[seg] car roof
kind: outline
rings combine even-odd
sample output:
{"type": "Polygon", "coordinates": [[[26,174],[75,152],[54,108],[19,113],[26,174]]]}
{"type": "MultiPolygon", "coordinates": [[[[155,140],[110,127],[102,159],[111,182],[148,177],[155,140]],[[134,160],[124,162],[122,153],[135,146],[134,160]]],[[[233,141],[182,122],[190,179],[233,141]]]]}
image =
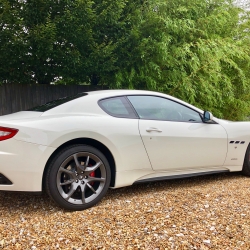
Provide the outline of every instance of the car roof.
{"type": "Polygon", "coordinates": [[[135,90],[124,89],[120,90],[101,90],[85,92],[90,95],[107,95],[112,96],[123,95],[140,94],[147,94],[152,95],[161,94],[160,92],[156,92],[145,90],[135,90]]]}
{"type": "Polygon", "coordinates": [[[199,112],[203,112],[203,111],[194,106],[172,96],[158,92],[149,91],[147,90],[99,90],[95,91],[84,92],[88,95],[78,98],[68,102],[44,112],[43,116],[46,115],[50,115],[66,113],[77,113],[92,114],[107,115],[107,113],[102,110],[98,105],[98,101],[102,99],[118,96],[131,95],[150,95],[162,97],[172,100],[189,107],[199,112]]]}

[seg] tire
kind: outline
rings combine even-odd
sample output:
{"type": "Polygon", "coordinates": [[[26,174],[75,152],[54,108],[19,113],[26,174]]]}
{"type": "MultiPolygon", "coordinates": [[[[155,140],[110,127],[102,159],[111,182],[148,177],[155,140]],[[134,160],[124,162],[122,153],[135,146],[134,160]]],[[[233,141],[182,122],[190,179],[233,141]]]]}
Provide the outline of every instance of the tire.
{"type": "Polygon", "coordinates": [[[60,151],[53,159],[48,168],[45,178],[45,188],[47,193],[56,204],[65,209],[70,210],[83,210],[91,207],[98,203],[105,195],[110,185],[111,176],[111,172],[109,164],[106,158],[100,151],[93,147],[85,145],[71,145],[60,151]]]}
{"type": "Polygon", "coordinates": [[[243,166],[242,173],[247,176],[250,176],[250,145],[248,145],[248,148],[247,148],[244,160],[243,166]]]}

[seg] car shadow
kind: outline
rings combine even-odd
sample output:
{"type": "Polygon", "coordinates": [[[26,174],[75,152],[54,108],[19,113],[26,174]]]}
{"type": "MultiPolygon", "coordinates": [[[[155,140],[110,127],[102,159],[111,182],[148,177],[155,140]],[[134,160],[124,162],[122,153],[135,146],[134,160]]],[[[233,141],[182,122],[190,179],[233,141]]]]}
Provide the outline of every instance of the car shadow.
{"type": "Polygon", "coordinates": [[[230,173],[222,173],[216,174],[206,175],[191,177],[176,179],[165,180],[152,182],[143,183],[121,188],[109,190],[107,196],[111,195],[113,199],[117,199],[121,196],[125,196],[129,197],[140,194],[140,193],[144,192],[148,194],[152,192],[168,191],[171,192],[178,189],[182,190],[186,188],[195,187],[202,185],[207,185],[211,184],[212,185],[220,180],[221,183],[225,182],[225,183],[229,180],[237,179],[238,180],[249,178],[243,175],[239,172],[232,172],[230,173]]]}
{"type": "MultiPolygon", "coordinates": [[[[186,188],[194,187],[194,188],[200,185],[209,185],[220,181],[221,183],[236,179],[240,181],[241,179],[248,178],[244,176],[239,173],[222,173],[220,174],[215,174],[203,176],[191,177],[186,178],[182,179],[177,179],[137,184],[130,186],[117,189],[109,189],[107,194],[97,206],[101,206],[105,201],[114,202],[118,199],[124,199],[128,200],[133,197],[137,195],[144,194],[148,194],[157,192],[166,191],[172,192],[174,190],[182,190],[186,188]]],[[[0,191],[0,213],[13,212],[18,211],[24,213],[36,213],[37,211],[42,212],[43,210],[46,215],[60,211],[66,211],[57,206],[54,202],[50,200],[49,196],[45,193],[41,193],[40,195],[30,193],[14,192],[0,191]]]]}

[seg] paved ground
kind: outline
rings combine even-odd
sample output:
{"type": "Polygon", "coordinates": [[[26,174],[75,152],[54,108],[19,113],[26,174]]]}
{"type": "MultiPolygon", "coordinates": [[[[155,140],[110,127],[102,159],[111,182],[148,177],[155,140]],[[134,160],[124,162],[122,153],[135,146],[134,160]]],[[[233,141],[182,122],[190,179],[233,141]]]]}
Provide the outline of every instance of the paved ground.
{"type": "Polygon", "coordinates": [[[118,249],[221,249],[250,249],[250,179],[235,173],[192,178],[137,185],[115,190],[110,190],[101,203],[90,209],[79,212],[69,212],[62,210],[52,203],[46,195],[36,196],[14,193],[0,192],[0,248],[7,249],[118,249]]]}

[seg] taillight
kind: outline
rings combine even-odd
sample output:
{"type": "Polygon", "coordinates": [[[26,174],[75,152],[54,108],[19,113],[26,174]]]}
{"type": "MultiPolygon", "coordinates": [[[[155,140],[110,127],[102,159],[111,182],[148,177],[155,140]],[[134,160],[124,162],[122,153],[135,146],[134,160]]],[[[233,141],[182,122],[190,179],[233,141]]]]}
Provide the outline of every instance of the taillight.
{"type": "Polygon", "coordinates": [[[6,140],[11,138],[15,136],[17,134],[18,130],[19,129],[8,128],[4,127],[0,127],[0,141],[6,140]]]}

